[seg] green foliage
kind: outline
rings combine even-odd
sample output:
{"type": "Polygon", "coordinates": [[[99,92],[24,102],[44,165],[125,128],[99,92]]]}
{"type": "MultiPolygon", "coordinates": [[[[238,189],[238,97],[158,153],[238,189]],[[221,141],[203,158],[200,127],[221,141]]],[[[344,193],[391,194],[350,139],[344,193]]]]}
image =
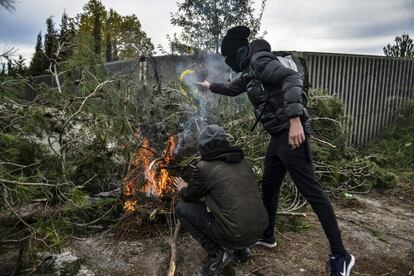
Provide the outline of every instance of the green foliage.
{"type": "Polygon", "coordinates": [[[71,228],[69,219],[63,217],[59,218],[46,216],[36,222],[34,226],[35,231],[35,235],[46,242],[50,245],[50,247],[58,249],[59,251],[63,249],[67,242],[67,233],[69,233],[71,228]]]}
{"type": "Polygon", "coordinates": [[[32,76],[35,76],[43,74],[46,67],[46,63],[43,51],[42,39],[42,35],[40,31],[37,37],[37,41],[34,54],[33,55],[31,62],[30,61],[29,71],[32,76]]]}
{"type": "MultiPolygon", "coordinates": [[[[89,46],[82,38],[75,38],[74,56],[60,64],[60,68],[64,69],[64,81],[58,89],[38,85],[39,96],[32,102],[25,102],[4,93],[0,107],[0,115],[2,119],[0,123],[0,194],[3,199],[0,207],[3,211],[10,207],[17,208],[34,200],[43,200],[50,206],[59,206],[68,204],[67,216],[57,214],[57,224],[52,223],[54,216],[36,225],[41,235],[55,246],[59,247],[65,241],[60,238],[67,229],[65,225],[62,229],[60,218],[65,221],[70,217],[82,223],[89,219],[94,220],[115,205],[115,201],[101,200],[111,206],[91,204],[87,193],[95,193],[116,188],[121,185],[122,173],[137,145],[134,135],[138,124],[138,110],[135,104],[135,86],[130,84],[118,85],[107,80],[106,70],[89,46]]],[[[15,90],[19,81],[14,80],[6,85],[0,87],[15,90]]],[[[109,212],[106,216],[113,218],[109,212]]]]}
{"type": "Polygon", "coordinates": [[[92,194],[95,194],[109,189],[111,178],[115,175],[118,170],[119,165],[111,159],[112,152],[107,149],[106,145],[107,141],[95,139],[91,144],[86,146],[77,158],[76,167],[73,172],[73,177],[71,177],[76,185],[80,185],[84,186],[85,190],[92,194]]]}
{"type": "Polygon", "coordinates": [[[192,50],[197,49],[203,52],[213,52],[218,53],[220,44],[223,37],[229,28],[239,25],[245,25],[251,28],[253,37],[259,32],[263,13],[265,6],[267,0],[261,0],[261,8],[257,16],[255,15],[254,2],[256,1],[248,0],[239,1],[233,0],[211,0],[207,1],[195,0],[184,0],[177,3],[178,7],[178,11],[171,16],[171,24],[182,28],[182,32],[178,40],[176,35],[169,38],[172,54],[180,53],[183,50],[192,50]]]}
{"type": "Polygon", "coordinates": [[[312,144],[313,148],[314,156],[316,159],[329,160],[336,160],[344,157],[346,148],[346,126],[348,122],[344,116],[344,106],[342,101],[338,97],[327,95],[326,91],[320,90],[311,90],[309,94],[309,100],[307,108],[311,117],[310,121],[311,125],[312,136],[323,141],[327,141],[336,147],[335,148],[327,146],[318,142],[312,144]]]}
{"type": "MultiPolygon", "coordinates": [[[[6,197],[14,205],[18,206],[35,199],[42,198],[46,196],[53,201],[56,197],[56,191],[54,187],[37,185],[33,186],[28,186],[23,183],[41,183],[46,179],[51,183],[59,181],[61,174],[61,169],[59,159],[48,152],[45,146],[39,144],[26,138],[21,137],[8,133],[4,134],[0,134],[0,179],[4,179],[12,182],[6,182],[3,184],[10,188],[9,193],[1,189],[0,194],[6,197]]],[[[7,206],[3,200],[0,207],[7,206]]]]}
{"type": "Polygon", "coordinates": [[[277,229],[283,232],[287,231],[288,232],[301,233],[309,229],[312,226],[307,222],[306,218],[299,216],[279,216],[277,222],[277,229]]]}
{"type": "Polygon", "coordinates": [[[406,176],[409,180],[414,181],[414,174],[411,172],[414,167],[414,103],[410,102],[403,107],[396,116],[396,121],[391,125],[376,139],[368,144],[366,150],[380,166],[388,170],[394,171],[400,178],[406,176]]]}
{"type": "Polygon", "coordinates": [[[44,53],[46,57],[46,67],[48,67],[50,63],[54,63],[56,58],[55,56],[56,54],[57,45],[58,41],[57,34],[52,17],[49,17],[46,21],[47,31],[45,35],[44,44],[44,53]]]}
{"type": "MultiPolygon", "coordinates": [[[[101,52],[102,35],[101,34],[101,23],[102,19],[100,13],[98,9],[92,9],[93,16],[94,18],[92,31],[94,51],[97,56],[100,56],[101,52]]],[[[90,2],[95,2],[100,3],[99,1],[92,1],[90,2]]]]}
{"type": "Polygon", "coordinates": [[[82,13],[77,16],[79,19],[79,33],[85,35],[94,37],[93,44],[95,48],[95,53],[99,56],[107,56],[110,50],[112,52],[113,60],[120,58],[124,59],[133,58],[138,56],[151,54],[154,49],[154,47],[146,32],[142,30],[142,26],[139,20],[135,14],[122,16],[112,9],[107,11],[105,7],[100,1],[94,0],[90,0],[85,5],[82,13]],[[101,51],[101,48],[106,49],[105,51],[101,51]],[[109,42],[106,40],[109,38],[109,42]]]}
{"type": "Polygon", "coordinates": [[[383,47],[384,54],[387,56],[396,57],[409,57],[414,58],[414,46],[413,41],[409,36],[408,34],[404,34],[400,37],[401,36],[396,36],[395,39],[395,45],[391,45],[389,44],[385,47],[383,47]]]}
{"type": "Polygon", "coordinates": [[[311,90],[308,108],[311,119],[311,136],[313,143],[311,144],[316,168],[316,172],[322,185],[328,190],[334,193],[341,191],[366,191],[372,188],[391,188],[395,183],[395,175],[377,164],[374,158],[346,145],[346,131],[349,121],[345,116],[343,103],[338,97],[328,95],[326,91],[318,90],[311,90]]]}

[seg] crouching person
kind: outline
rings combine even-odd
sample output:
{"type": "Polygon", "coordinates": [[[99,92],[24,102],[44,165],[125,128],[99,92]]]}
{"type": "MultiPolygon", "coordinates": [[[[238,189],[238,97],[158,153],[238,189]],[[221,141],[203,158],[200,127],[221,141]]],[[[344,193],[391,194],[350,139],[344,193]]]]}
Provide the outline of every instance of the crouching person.
{"type": "Polygon", "coordinates": [[[198,143],[201,159],[194,170],[192,179],[189,184],[180,178],[176,178],[174,182],[175,187],[179,190],[182,201],[176,205],[176,214],[182,225],[202,246],[208,252],[208,258],[201,270],[201,275],[215,275],[233,260],[244,261],[252,254],[248,247],[258,241],[268,225],[268,216],[262,202],[253,172],[249,164],[244,158],[243,152],[239,148],[231,146],[227,140],[223,128],[216,125],[209,125],[199,134],[198,143]],[[202,198],[206,199],[200,202],[202,198]]]}

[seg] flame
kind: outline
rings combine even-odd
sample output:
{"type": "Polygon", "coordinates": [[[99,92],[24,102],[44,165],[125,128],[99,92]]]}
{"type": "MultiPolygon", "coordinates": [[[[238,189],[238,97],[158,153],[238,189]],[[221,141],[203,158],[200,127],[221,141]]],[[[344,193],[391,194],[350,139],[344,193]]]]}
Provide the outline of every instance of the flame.
{"type": "MultiPolygon", "coordinates": [[[[170,189],[173,180],[167,168],[171,161],[175,158],[176,138],[172,135],[168,140],[168,147],[163,150],[161,158],[154,159],[155,152],[153,148],[152,149],[147,138],[144,139],[142,144],[135,153],[131,161],[131,167],[128,175],[124,180],[124,195],[131,197],[137,192],[137,185],[139,173],[143,170],[144,174],[144,183],[140,183],[142,187],[139,192],[143,192],[149,195],[161,196],[170,189]]],[[[128,211],[135,211],[137,202],[133,200],[127,200],[124,204],[124,209],[128,211]]]]}
{"type": "Polygon", "coordinates": [[[137,202],[136,200],[128,200],[126,201],[125,202],[123,208],[128,211],[132,212],[136,210],[136,206],[137,202]]]}

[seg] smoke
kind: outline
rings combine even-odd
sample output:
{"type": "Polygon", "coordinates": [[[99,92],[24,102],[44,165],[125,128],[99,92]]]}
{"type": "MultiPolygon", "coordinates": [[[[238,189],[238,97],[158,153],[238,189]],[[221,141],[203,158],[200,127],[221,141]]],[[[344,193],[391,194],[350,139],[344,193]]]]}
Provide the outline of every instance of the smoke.
{"type": "Polygon", "coordinates": [[[196,140],[199,132],[209,124],[217,124],[215,118],[217,114],[210,114],[212,109],[219,106],[219,96],[211,93],[210,91],[206,91],[196,83],[207,79],[210,82],[222,82],[227,81],[230,77],[230,71],[224,62],[222,57],[218,55],[209,55],[200,56],[192,60],[192,63],[181,63],[176,66],[176,70],[180,84],[179,88],[182,95],[188,99],[189,104],[185,106],[188,115],[184,121],[180,123],[180,128],[182,132],[178,134],[178,141],[176,149],[176,153],[191,144],[196,140]]]}

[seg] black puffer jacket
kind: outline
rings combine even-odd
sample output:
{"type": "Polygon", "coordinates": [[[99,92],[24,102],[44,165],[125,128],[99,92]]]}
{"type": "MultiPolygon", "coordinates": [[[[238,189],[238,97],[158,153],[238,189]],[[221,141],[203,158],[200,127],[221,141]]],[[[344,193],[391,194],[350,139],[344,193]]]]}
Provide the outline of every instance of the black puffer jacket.
{"type": "Polygon", "coordinates": [[[305,132],[309,130],[308,114],[302,103],[304,95],[302,78],[297,72],[284,66],[278,61],[277,57],[270,52],[270,49],[259,49],[257,52],[249,54],[250,61],[244,71],[235,76],[230,83],[212,83],[210,88],[211,92],[231,96],[236,96],[246,91],[249,99],[253,105],[256,118],[265,110],[260,120],[267,132],[274,135],[290,127],[289,118],[300,116],[305,132]],[[269,102],[265,104],[269,95],[269,102]]]}

